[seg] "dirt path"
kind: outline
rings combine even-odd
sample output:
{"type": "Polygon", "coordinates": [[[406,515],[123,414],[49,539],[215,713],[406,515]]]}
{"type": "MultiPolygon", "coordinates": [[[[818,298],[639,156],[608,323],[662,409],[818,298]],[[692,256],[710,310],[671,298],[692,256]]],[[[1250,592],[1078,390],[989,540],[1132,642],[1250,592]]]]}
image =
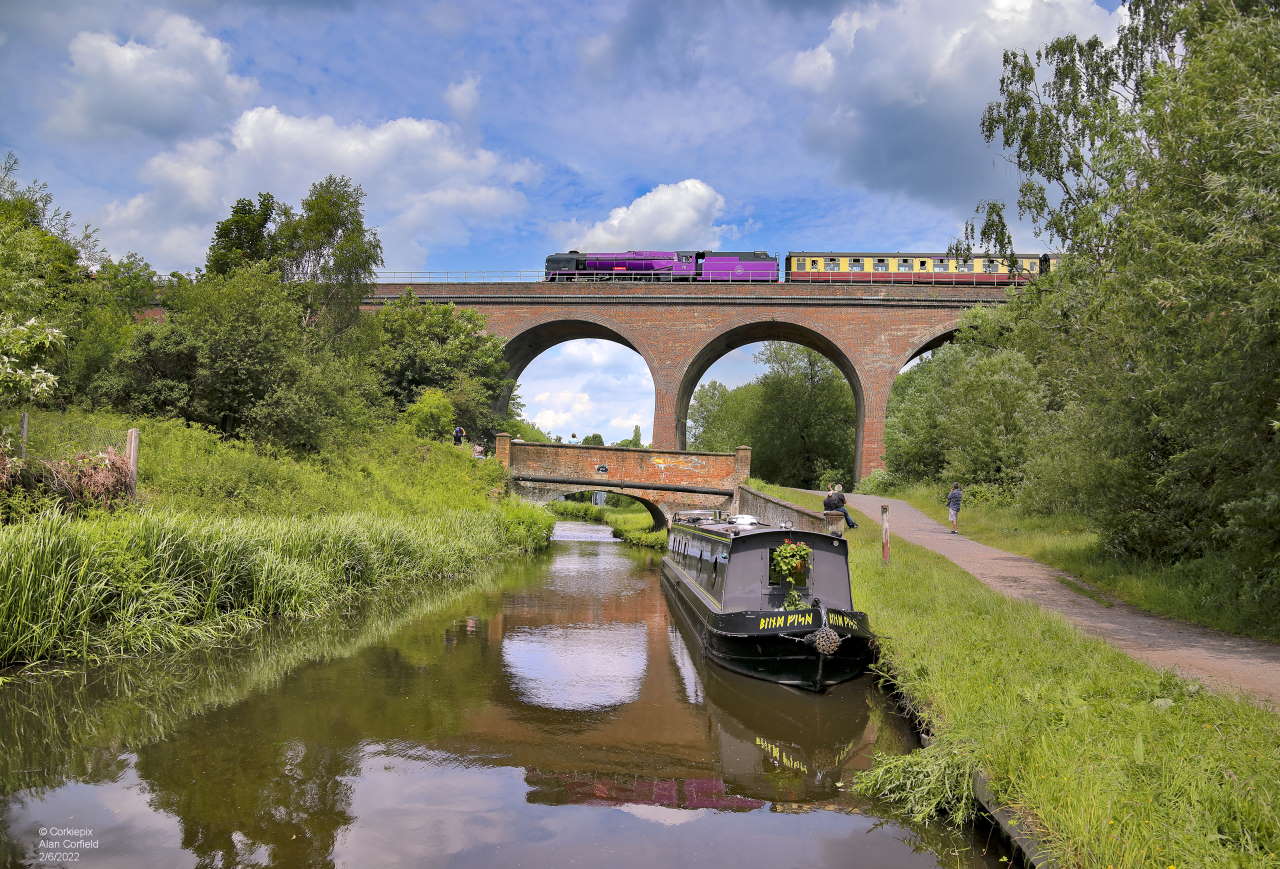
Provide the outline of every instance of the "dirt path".
{"type": "Polygon", "coordinates": [[[1059,613],[1085,631],[1099,637],[1133,657],[1157,667],[1171,669],[1183,677],[1198,680],[1216,689],[1245,691],[1280,709],[1280,645],[1239,637],[1150,614],[1118,601],[1108,607],[1072,590],[1056,578],[1070,575],[1031,559],[987,546],[958,535],[902,500],[874,496],[849,495],[850,505],[878,523],[882,503],[890,506],[890,532],[939,553],[993,589],[1013,598],[1028,600],[1059,613]]]}

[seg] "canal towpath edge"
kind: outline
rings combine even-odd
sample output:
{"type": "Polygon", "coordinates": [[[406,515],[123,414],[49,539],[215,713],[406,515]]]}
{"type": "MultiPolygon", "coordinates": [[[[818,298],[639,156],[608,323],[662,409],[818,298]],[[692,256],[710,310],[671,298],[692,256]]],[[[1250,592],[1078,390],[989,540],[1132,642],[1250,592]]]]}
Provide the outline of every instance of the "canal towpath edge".
{"type": "Polygon", "coordinates": [[[1280,711],[1280,646],[1150,614],[1118,600],[1107,606],[1073,590],[1062,580],[1088,586],[1076,577],[1032,559],[973,541],[962,534],[952,535],[949,529],[901,499],[856,494],[847,496],[851,506],[868,517],[879,517],[881,504],[890,506],[890,533],[942,555],[992,589],[1011,598],[1029,601],[1059,614],[1085,632],[1102,639],[1129,656],[1158,668],[1172,670],[1182,677],[1196,680],[1219,691],[1247,693],[1280,711]]]}

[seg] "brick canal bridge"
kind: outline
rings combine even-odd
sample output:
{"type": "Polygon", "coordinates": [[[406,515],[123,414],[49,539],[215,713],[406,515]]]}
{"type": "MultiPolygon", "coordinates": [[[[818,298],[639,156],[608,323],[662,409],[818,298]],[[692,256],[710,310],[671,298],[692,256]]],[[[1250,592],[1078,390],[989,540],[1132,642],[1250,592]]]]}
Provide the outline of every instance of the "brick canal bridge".
{"type": "Polygon", "coordinates": [[[542,352],[562,342],[583,338],[609,339],[636,351],[646,362],[655,388],[653,448],[665,451],[683,450],[686,444],[686,417],[694,389],[709,367],[727,352],[755,341],[780,340],[804,345],[828,357],[846,377],[857,401],[858,425],[854,468],[859,477],[883,465],[883,439],[887,401],[894,378],[909,360],[949,339],[963,310],[980,302],[1004,302],[1002,287],[898,284],[871,285],[784,283],[556,283],[534,282],[486,283],[420,283],[388,282],[377,284],[363,306],[370,310],[407,291],[430,301],[475,309],[486,316],[489,331],[506,340],[506,355],[513,381],[542,352]]]}
{"type": "Polygon", "coordinates": [[[615,492],[637,499],[650,511],[656,529],[665,528],[676,509],[731,509],[736,505],[738,489],[750,475],[751,449],[745,446],[727,454],[523,442],[504,433],[497,436],[494,455],[511,473],[513,491],[525,498],[543,504],[567,494],[585,491],[615,492]]]}

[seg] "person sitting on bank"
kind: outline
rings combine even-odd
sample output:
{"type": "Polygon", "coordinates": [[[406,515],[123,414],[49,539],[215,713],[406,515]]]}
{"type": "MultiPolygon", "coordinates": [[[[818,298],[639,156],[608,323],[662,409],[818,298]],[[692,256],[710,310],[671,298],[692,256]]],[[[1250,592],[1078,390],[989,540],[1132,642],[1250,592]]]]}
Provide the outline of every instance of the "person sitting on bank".
{"type": "Polygon", "coordinates": [[[952,527],[951,534],[958,534],[958,515],[961,508],[963,493],[959,483],[955,482],[947,496],[947,504],[949,517],[952,527]]]}
{"type": "Polygon", "coordinates": [[[842,485],[837,483],[826,495],[823,502],[824,510],[831,512],[837,512],[843,515],[847,528],[854,528],[858,527],[856,522],[852,520],[845,505],[847,500],[842,492],[842,485]]]}

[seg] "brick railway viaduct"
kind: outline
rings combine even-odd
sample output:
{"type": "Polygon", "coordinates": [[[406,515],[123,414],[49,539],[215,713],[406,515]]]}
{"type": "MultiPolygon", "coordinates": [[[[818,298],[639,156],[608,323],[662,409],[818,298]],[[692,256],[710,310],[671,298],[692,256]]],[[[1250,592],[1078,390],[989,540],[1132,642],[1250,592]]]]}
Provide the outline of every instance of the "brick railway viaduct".
{"type": "Polygon", "coordinates": [[[885,415],[890,388],[901,368],[914,357],[945,342],[954,331],[963,310],[981,302],[1004,302],[1005,292],[1002,287],[894,284],[868,286],[830,283],[685,283],[609,282],[592,283],[378,283],[363,305],[368,311],[408,291],[425,300],[475,309],[486,316],[489,331],[504,340],[513,381],[537,355],[562,342],[583,338],[609,339],[636,351],[646,362],[655,388],[653,447],[659,450],[683,450],[686,445],[686,418],[693,391],[709,367],[727,352],[755,341],[780,340],[804,345],[828,357],[848,379],[857,402],[858,426],[854,467],[859,478],[883,465],[885,415]]]}

